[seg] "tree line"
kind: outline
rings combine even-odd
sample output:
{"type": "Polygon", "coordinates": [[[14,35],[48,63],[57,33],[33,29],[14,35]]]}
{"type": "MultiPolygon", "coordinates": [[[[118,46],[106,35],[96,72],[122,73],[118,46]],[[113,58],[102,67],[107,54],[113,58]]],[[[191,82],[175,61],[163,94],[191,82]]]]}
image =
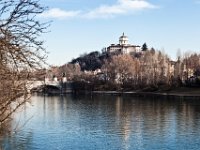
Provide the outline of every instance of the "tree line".
{"type": "Polygon", "coordinates": [[[133,54],[111,54],[104,52],[101,53],[96,51],[88,54],[85,54],[73,60],[69,63],[59,67],[54,67],[54,75],[60,77],[64,75],[70,80],[76,82],[76,87],[82,87],[89,90],[136,90],[140,89],[150,91],[159,90],[161,89],[166,90],[170,90],[171,88],[183,86],[199,86],[200,66],[200,54],[194,53],[186,53],[182,55],[179,55],[176,61],[172,61],[166,53],[162,51],[156,50],[154,48],[148,49],[146,42],[142,47],[141,52],[133,54]]]}

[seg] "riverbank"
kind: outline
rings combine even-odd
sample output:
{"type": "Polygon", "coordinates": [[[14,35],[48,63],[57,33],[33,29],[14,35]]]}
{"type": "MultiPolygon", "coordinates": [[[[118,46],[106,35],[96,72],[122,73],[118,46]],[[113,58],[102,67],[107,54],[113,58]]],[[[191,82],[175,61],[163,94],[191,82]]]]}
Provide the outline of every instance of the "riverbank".
{"type": "Polygon", "coordinates": [[[114,95],[126,95],[143,96],[159,96],[176,97],[196,97],[200,98],[200,88],[198,87],[181,87],[170,89],[150,91],[152,90],[129,90],[123,91],[125,90],[115,91],[108,91],[102,90],[94,91],[80,90],[76,91],[72,90],[64,90],[60,91],[60,89],[56,88],[49,87],[48,89],[39,88],[39,91],[38,89],[34,91],[33,92],[50,95],[57,95],[74,94],[95,94],[114,95]]]}
{"type": "Polygon", "coordinates": [[[132,95],[145,96],[149,95],[158,96],[165,96],[182,97],[199,97],[200,99],[200,88],[194,88],[182,87],[178,87],[180,88],[175,88],[171,90],[165,91],[160,90],[151,92],[145,91],[146,92],[142,91],[138,90],[139,91],[124,91],[126,92],[122,91],[94,91],[91,93],[96,94],[102,94],[119,95],[127,94],[132,95]]]}

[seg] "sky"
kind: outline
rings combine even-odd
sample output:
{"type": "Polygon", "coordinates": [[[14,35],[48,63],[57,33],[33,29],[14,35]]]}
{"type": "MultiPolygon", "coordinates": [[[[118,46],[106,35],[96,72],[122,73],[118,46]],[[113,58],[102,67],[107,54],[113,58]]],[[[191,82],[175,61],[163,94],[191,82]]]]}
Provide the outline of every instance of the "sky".
{"type": "Polygon", "coordinates": [[[48,52],[48,57],[47,62],[52,65],[62,65],[83,54],[95,51],[101,51],[102,48],[107,47],[111,44],[117,44],[119,38],[123,32],[129,37],[129,44],[140,45],[146,43],[149,48],[153,47],[158,50],[161,50],[168,54],[172,59],[176,59],[177,54],[177,50],[179,50],[183,53],[187,51],[200,52],[200,0],[41,0],[40,3],[48,8],[44,13],[39,16],[41,21],[52,21],[51,25],[48,30],[50,31],[42,36],[45,42],[44,46],[48,52]]]}

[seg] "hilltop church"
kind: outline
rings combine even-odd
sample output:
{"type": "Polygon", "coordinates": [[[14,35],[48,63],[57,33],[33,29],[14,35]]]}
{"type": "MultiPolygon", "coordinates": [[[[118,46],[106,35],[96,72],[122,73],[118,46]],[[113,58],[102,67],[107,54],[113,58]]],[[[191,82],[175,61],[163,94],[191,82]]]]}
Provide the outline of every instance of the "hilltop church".
{"type": "Polygon", "coordinates": [[[122,36],[119,37],[119,44],[112,44],[108,47],[107,48],[107,52],[111,54],[132,54],[140,52],[141,50],[140,46],[136,45],[132,45],[128,43],[128,37],[124,35],[124,34],[123,32],[122,36]]]}

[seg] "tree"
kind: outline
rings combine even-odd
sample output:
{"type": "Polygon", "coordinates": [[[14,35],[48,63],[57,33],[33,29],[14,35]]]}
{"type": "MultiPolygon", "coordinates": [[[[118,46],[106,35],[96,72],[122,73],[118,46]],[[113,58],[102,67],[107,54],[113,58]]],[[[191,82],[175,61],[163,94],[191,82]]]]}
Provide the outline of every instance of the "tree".
{"type": "Polygon", "coordinates": [[[0,131],[3,131],[3,127],[5,123],[16,110],[25,103],[26,103],[29,97],[27,84],[30,74],[33,70],[42,66],[45,61],[46,55],[45,49],[43,47],[43,41],[39,40],[40,35],[45,32],[48,25],[47,23],[43,23],[37,20],[36,16],[41,13],[45,10],[37,1],[33,0],[0,0],[0,82],[0,131]]]}
{"type": "Polygon", "coordinates": [[[142,51],[147,51],[148,49],[147,44],[145,42],[142,46],[142,51]]]}
{"type": "Polygon", "coordinates": [[[116,82],[122,84],[122,85],[130,79],[133,79],[136,72],[136,68],[139,68],[136,65],[136,61],[129,55],[117,55],[112,57],[110,62],[106,62],[103,66],[102,69],[104,73],[105,75],[106,73],[107,78],[113,82],[116,82]]]}
{"type": "Polygon", "coordinates": [[[72,79],[77,76],[81,74],[81,69],[79,64],[77,63],[75,64],[69,63],[64,65],[60,67],[59,68],[59,75],[65,74],[65,75],[68,79],[72,79]]]}
{"type": "Polygon", "coordinates": [[[75,59],[73,59],[71,63],[74,64],[80,63],[79,64],[80,66],[82,71],[93,71],[97,69],[100,69],[102,65],[103,61],[102,59],[101,61],[101,53],[97,51],[95,51],[88,54],[85,54],[75,59]]]}
{"type": "Polygon", "coordinates": [[[158,85],[158,83],[162,83],[166,82],[167,70],[167,68],[169,61],[167,61],[168,59],[169,58],[160,51],[156,51],[153,49],[151,49],[151,50],[144,53],[143,55],[144,56],[140,58],[140,83],[141,87],[149,86],[153,86],[152,85],[157,87],[158,85]]]}
{"type": "Polygon", "coordinates": [[[152,47],[150,50],[150,51],[153,56],[156,52],[156,50],[152,47]]]}

